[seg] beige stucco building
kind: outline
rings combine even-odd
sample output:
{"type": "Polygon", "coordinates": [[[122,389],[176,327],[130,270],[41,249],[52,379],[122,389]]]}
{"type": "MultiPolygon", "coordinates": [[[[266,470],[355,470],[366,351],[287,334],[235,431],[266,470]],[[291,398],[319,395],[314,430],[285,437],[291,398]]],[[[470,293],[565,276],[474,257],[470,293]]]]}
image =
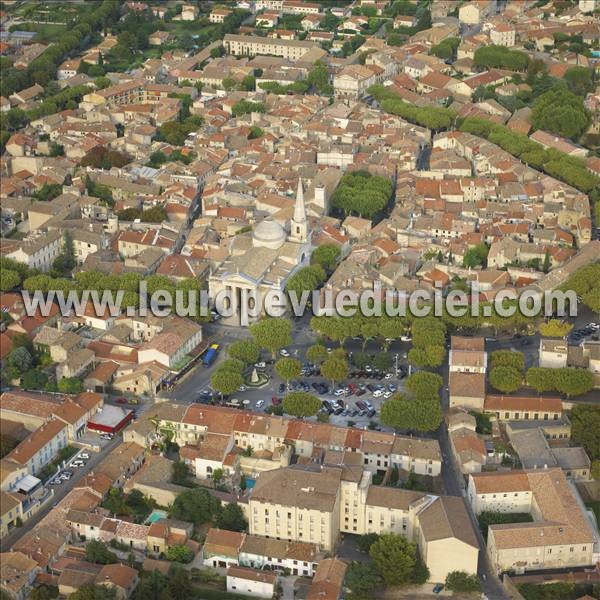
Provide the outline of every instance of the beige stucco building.
{"type": "Polygon", "coordinates": [[[484,511],[530,513],[533,523],[522,523],[490,525],[488,530],[487,553],[493,568],[499,573],[511,570],[522,572],[533,570],[587,566],[593,564],[593,551],[595,536],[591,526],[561,468],[551,468],[516,472],[471,474],[468,485],[468,499],[476,515],[484,511]]]}
{"type": "Polygon", "coordinates": [[[311,50],[320,47],[317,42],[297,40],[289,40],[274,38],[264,38],[257,36],[252,36],[233,34],[224,35],[223,44],[228,54],[240,56],[270,55],[279,56],[291,60],[298,60],[311,50]]]}

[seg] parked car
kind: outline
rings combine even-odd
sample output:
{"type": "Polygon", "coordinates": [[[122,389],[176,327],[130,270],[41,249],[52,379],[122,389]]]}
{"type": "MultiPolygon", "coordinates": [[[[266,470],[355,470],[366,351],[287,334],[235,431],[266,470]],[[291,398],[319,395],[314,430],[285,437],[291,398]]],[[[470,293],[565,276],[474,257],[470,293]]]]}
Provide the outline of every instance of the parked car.
{"type": "Polygon", "coordinates": [[[78,456],[82,459],[86,459],[86,460],[90,458],[90,456],[89,454],[85,452],[80,452],[78,456]]]}
{"type": "Polygon", "coordinates": [[[273,405],[277,405],[281,404],[282,400],[276,396],[273,396],[271,400],[273,405]]]}
{"type": "Polygon", "coordinates": [[[69,465],[70,467],[77,468],[85,466],[85,462],[81,460],[73,460],[69,465]]]}
{"type": "Polygon", "coordinates": [[[381,396],[385,393],[380,389],[376,389],[373,393],[373,397],[376,398],[382,397],[381,396]]]}
{"type": "Polygon", "coordinates": [[[266,363],[263,361],[262,361],[254,364],[254,367],[258,369],[265,369],[266,367],[266,363]]]}
{"type": "Polygon", "coordinates": [[[286,385],[283,383],[281,383],[278,388],[278,392],[281,394],[285,393],[286,389],[286,385]]]}
{"type": "Polygon", "coordinates": [[[123,397],[117,397],[115,400],[116,403],[119,404],[127,404],[127,398],[123,397]]]}
{"type": "Polygon", "coordinates": [[[264,400],[260,399],[256,402],[256,407],[259,408],[261,408],[264,404],[264,400]]]}
{"type": "Polygon", "coordinates": [[[282,348],[279,353],[281,357],[290,357],[290,353],[287,349],[283,348],[282,348]]]}
{"type": "Polygon", "coordinates": [[[433,588],[433,593],[438,594],[444,589],[444,585],[440,583],[437,583],[433,588]]]}
{"type": "Polygon", "coordinates": [[[238,389],[239,392],[244,392],[248,389],[247,388],[246,386],[242,384],[238,389]]]}
{"type": "Polygon", "coordinates": [[[383,392],[383,397],[386,399],[390,398],[392,396],[392,392],[388,390],[388,391],[383,392]]]}

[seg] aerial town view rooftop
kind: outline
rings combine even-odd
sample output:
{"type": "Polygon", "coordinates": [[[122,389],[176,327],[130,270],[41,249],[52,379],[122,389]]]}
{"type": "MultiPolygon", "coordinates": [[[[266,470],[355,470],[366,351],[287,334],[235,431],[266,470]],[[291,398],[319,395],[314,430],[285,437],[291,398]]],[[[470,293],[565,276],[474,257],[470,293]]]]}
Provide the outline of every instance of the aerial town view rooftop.
{"type": "Polygon", "coordinates": [[[600,0],[0,0],[0,600],[242,600],[250,598],[321,600],[422,599],[600,600],[600,0]]]}

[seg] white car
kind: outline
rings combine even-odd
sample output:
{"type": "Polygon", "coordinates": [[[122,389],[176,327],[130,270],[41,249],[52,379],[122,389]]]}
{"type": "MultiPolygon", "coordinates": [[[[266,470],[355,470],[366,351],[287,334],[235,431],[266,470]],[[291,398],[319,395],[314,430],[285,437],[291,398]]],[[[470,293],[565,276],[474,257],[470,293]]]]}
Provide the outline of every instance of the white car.
{"type": "Polygon", "coordinates": [[[262,361],[254,364],[254,367],[259,369],[263,369],[266,368],[266,363],[263,361],[262,361]]]}
{"type": "Polygon", "coordinates": [[[239,392],[244,392],[248,389],[247,388],[246,386],[242,384],[238,389],[239,392]]]}
{"type": "Polygon", "coordinates": [[[388,380],[392,378],[393,377],[392,373],[386,373],[384,379],[388,380]]]}
{"type": "Polygon", "coordinates": [[[409,335],[405,335],[400,337],[401,341],[407,342],[412,340],[412,339],[409,335]]]}
{"type": "Polygon", "coordinates": [[[390,398],[392,396],[392,392],[390,391],[386,391],[383,393],[383,397],[386,399],[390,398]]]}
{"type": "Polygon", "coordinates": [[[85,466],[85,462],[81,460],[75,460],[70,463],[69,466],[73,468],[76,468],[85,466]]]}
{"type": "Polygon", "coordinates": [[[385,393],[380,389],[376,389],[373,393],[373,397],[376,398],[382,397],[381,396],[385,393]]]}
{"type": "Polygon", "coordinates": [[[284,348],[280,350],[279,354],[283,357],[290,357],[290,352],[286,349],[284,348]]]}
{"type": "Polygon", "coordinates": [[[261,399],[256,402],[256,406],[257,408],[261,408],[264,404],[264,400],[261,399]]]}
{"type": "Polygon", "coordinates": [[[81,453],[77,456],[82,459],[86,459],[86,460],[90,458],[90,455],[87,453],[81,453]]]}

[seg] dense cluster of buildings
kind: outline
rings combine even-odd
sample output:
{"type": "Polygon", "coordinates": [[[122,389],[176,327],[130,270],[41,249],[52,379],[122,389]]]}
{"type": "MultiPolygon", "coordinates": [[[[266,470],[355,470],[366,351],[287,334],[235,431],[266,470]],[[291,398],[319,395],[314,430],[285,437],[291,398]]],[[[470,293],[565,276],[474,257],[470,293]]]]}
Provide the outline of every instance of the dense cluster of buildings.
{"type": "MultiPolygon", "coordinates": [[[[430,2],[431,26],[422,27],[423,6],[389,17],[392,0],[361,0],[345,6],[289,0],[255,0],[233,4],[125,2],[122,14],[149,15],[161,23],[147,38],[153,54],[125,71],[108,69],[121,38],[106,30],[78,55],[69,56],[56,68],[56,90],[84,90],[62,110],[46,115],[48,90],[37,82],[0,98],[2,115],[29,114],[24,127],[9,127],[0,159],[1,256],[48,276],[52,287],[58,259],[72,253],[73,275],[127,276],[207,289],[210,295],[282,291],[320,245],[333,245],[341,251],[323,287],[327,290],[395,289],[407,294],[417,289],[450,291],[458,285],[476,292],[481,302],[493,301],[502,290],[539,293],[557,288],[583,266],[597,260],[600,247],[587,194],[526,164],[493,142],[460,130],[428,130],[384,109],[368,90],[377,83],[408,105],[421,109],[452,108],[459,117],[478,117],[528,137],[543,147],[583,160],[589,172],[600,176],[600,161],[583,144],[534,128],[527,98],[533,89],[520,72],[478,65],[474,54],[485,45],[528,52],[557,80],[575,66],[598,72],[600,58],[590,50],[600,37],[597,0],[574,3],[480,0],[430,2]],[[388,179],[394,192],[377,218],[342,213],[333,201],[342,177],[359,170],[388,179]],[[179,30],[202,20],[207,31],[224,31],[200,49],[191,35],[184,51],[179,30]],[[485,245],[487,260],[471,265],[470,252],[485,245]],[[249,12],[235,30],[228,26],[239,8],[249,12]],[[90,77],[90,66],[107,72],[103,78],[90,77]],[[446,60],[438,48],[446,43],[453,48],[446,60]]],[[[584,448],[572,446],[568,408],[557,395],[490,394],[488,354],[484,337],[451,337],[446,428],[451,456],[443,456],[437,440],[198,404],[161,402],[160,393],[192,368],[209,343],[196,318],[147,316],[133,310],[101,315],[90,302],[79,311],[27,314],[17,285],[1,293],[0,360],[5,368],[12,352],[28,339],[51,382],[81,382],[84,391],[71,395],[11,390],[0,395],[1,432],[16,442],[0,461],[0,537],[15,537],[15,530],[34,517],[37,524],[1,555],[0,588],[16,600],[24,600],[33,585],[52,584],[65,596],[86,585],[108,585],[126,600],[138,584],[138,571],[124,564],[98,566],[81,560],[82,540],[96,540],[135,552],[146,570],[170,571],[163,554],[172,546],[187,546],[203,566],[226,570],[227,591],[271,598],[279,588],[281,572],[312,578],[307,600],[336,600],[343,595],[347,564],[334,555],[341,536],[393,532],[415,542],[434,582],[443,582],[451,570],[476,574],[481,543],[472,518],[485,512],[528,513],[532,521],[489,525],[485,552],[495,573],[589,566],[599,559],[597,526],[582,503],[575,484],[591,480],[592,465],[584,448]],[[160,453],[166,440],[178,445],[181,462],[223,504],[238,503],[248,521],[247,534],[210,528],[202,545],[195,541],[193,525],[165,517],[144,524],[117,517],[101,506],[111,489],[136,490],[167,508],[185,488],[172,482],[173,462],[160,453]],[[72,446],[95,447],[92,432],[121,435],[123,439],[58,502],[44,481],[72,446]],[[387,485],[397,474],[440,481],[444,461],[453,461],[466,482],[466,499],[387,485]],[[153,405],[134,423],[132,410],[104,400],[118,393],[153,405]],[[211,488],[214,473],[222,473],[229,493],[211,488]],[[481,419],[490,420],[490,433],[482,433],[481,419]]],[[[540,339],[539,367],[587,369],[600,387],[600,343],[540,339]]],[[[52,44],[19,27],[10,9],[0,12],[0,55],[17,70],[27,70],[52,44]]],[[[600,133],[600,96],[596,87],[581,98],[591,117],[586,137],[600,133]]],[[[242,325],[237,313],[226,324],[242,325]]]]}

